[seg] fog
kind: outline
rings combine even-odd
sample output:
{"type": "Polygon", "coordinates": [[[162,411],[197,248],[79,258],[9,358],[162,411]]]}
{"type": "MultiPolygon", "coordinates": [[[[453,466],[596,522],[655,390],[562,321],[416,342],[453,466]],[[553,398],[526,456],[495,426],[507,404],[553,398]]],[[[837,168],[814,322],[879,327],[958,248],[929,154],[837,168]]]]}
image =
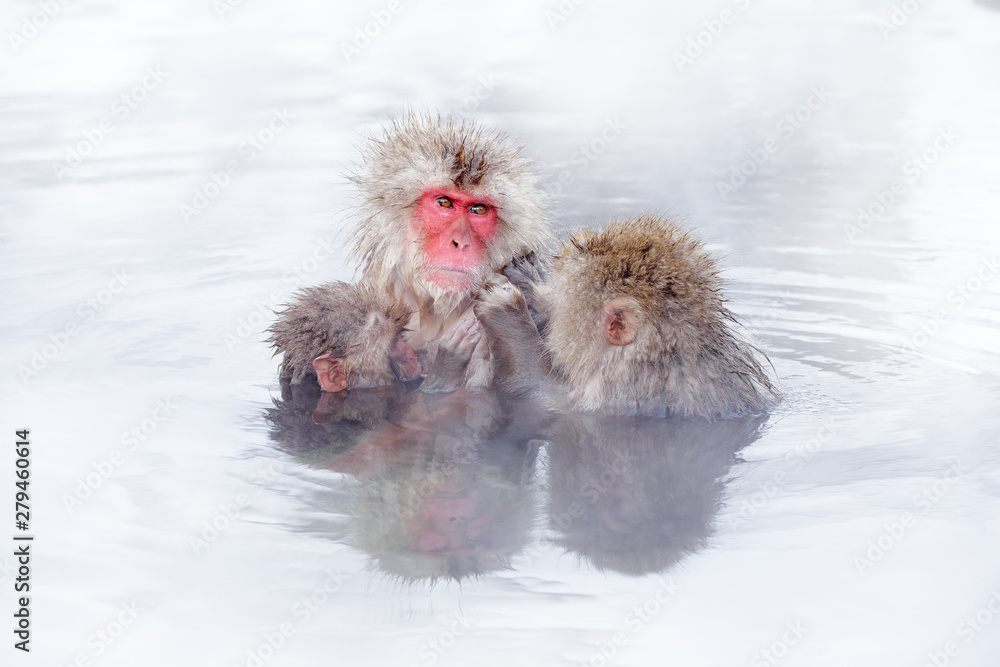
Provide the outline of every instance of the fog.
{"type": "MultiPolygon", "coordinates": [[[[4,463],[10,538],[31,534],[29,655],[9,631],[1,662],[19,665],[512,665],[993,665],[1000,650],[1000,414],[999,279],[1000,3],[856,0],[824,6],[780,0],[534,3],[245,1],[146,3],[11,0],[0,7],[0,233],[4,356],[2,425],[11,452],[19,429],[30,429],[30,530],[14,527],[15,454],[4,463]],[[558,235],[650,210],[675,215],[721,259],[731,307],[767,351],[786,398],[767,418],[706,423],[553,415],[485,393],[473,401],[370,391],[336,407],[351,419],[316,425],[317,395],[282,393],[263,329],[298,286],[356,278],[345,247],[358,145],[408,108],[449,113],[504,130],[523,142],[552,197],[549,212],[558,235]],[[458,538],[439,524],[454,514],[469,518],[458,538]]],[[[12,538],[0,555],[3,614],[17,612],[18,544],[12,538]]]]}

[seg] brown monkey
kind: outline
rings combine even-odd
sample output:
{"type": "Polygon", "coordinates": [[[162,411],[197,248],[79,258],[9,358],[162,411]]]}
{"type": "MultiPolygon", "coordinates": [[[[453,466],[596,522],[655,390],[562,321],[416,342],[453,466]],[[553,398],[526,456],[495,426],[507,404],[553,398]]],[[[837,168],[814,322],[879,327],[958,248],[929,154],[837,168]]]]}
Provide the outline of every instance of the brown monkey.
{"type": "MultiPolygon", "coordinates": [[[[498,271],[510,258],[541,247],[549,237],[542,210],[543,196],[520,147],[500,133],[487,131],[468,121],[412,113],[388,125],[382,138],[370,140],[363,151],[361,167],[352,179],[361,189],[355,206],[360,221],[353,235],[352,257],[362,265],[363,281],[385,288],[413,313],[407,327],[406,341],[433,360],[439,342],[461,319],[471,317],[473,300],[485,280],[498,271]]],[[[484,345],[478,345],[467,371],[467,385],[474,387],[490,386],[494,373],[484,345]]]]}
{"type": "MultiPolygon", "coordinates": [[[[544,282],[534,282],[523,265],[507,271],[508,276],[530,288],[534,307],[545,327],[544,349],[556,378],[567,390],[574,409],[640,415],[673,414],[709,417],[725,417],[762,412],[777,399],[777,391],[757,357],[757,349],[737,335],[734,315],[724,307],[716,264],[699,243],[681,230],[674,221],[648,214],[635,219],[612,222],[601,232],[580,231],[563,246],[544,282]]],[[[512,288],[486,295],[477,311],[488,336],[501,326],[514,345],[494,347],[494,353],[503,357],[499,364],[516,367],[530,379],[521,389],[536,385],[540,342],[523,297],[512,288]]]]}
{"type": "Polygon", "coordinates": [[[336,392],[357,387],[387,385],[399,380],[414,380],[420,376],[421,370],[416,353],[404,340],[403,333],[410,314],[406,308],[380,291],[366,286],[335,282],[301,290],[291,304],[278,314],[278,319],[268,330],[272,335],[268,340],[278,353],[285,354],[279,372],[281,379],[294,384],[308,383],[315,379],[324,391],[336,392]]]}
{"type": "MultiPolygon", "coordinates": [[[[420,378],[423,370],[416,353],[403,337],[410,312],[403,305],[382,290],[363,285],[333,282],[299,291],[293,302],[282,311],[270,329],[272,346],[284,355],[279,374],[282,379],[294,385],[316,381],[324,392],[337,392],[355,388],[388,385],[398,380],[405,382],[420,378]]],[[[435,367],[423,384],[424,391],[452,391],[464,383],[466,367],[480,336],[478,322],[470,319],[460,321],[442,339],[435,367]]]]}

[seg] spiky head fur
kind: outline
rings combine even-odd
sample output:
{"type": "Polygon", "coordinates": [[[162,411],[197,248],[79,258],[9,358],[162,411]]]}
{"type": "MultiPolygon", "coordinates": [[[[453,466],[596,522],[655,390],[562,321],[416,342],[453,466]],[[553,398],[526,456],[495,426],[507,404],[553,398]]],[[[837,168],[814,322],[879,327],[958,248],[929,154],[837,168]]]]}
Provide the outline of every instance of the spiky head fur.
{"type": "Polygon", "coordinates": [[[721,282],[714,262],[699,242],[687,235],[672,220],[648,214],[635,219],[614,221],[601,232],[582,231],[571,238],[555,259],[549,289],[552,312],[546,343],[555,368],[569,384],[576,407],[585,410],[603,409],[620,414],[678,414],[715,417],[761,412],[777,396],[768,376],[755,355],[756,348],[734,333],[734,319],[719,294],[721,282]],[[604,307],[609,301],[622,300],[638,314],[636,338],[629,346],[610,345],[604,332],[604,307]]]}
{"type": "Polygon", "coordinates": [[[387,285],[396,293],[405,293],[421,305],[433,300],[434,311],[445,313],[464,306],[469,296],[478,289],[478,283],[465,294],[450,294],[424,279],[423,257],[416,232],[411,224],[412,211],[422,193],[430,187],[454,188],[492,200],[496,206],[498,217],[496,233],[486,246],[485,273],[497,270],[514,256],[540,247],[549,238],[543,211],[543,195],[538,186],[538,179],[529,169],[531,161],[521,155],[523,149],[503,134],[484,129],[472,122],[454,118],[411,113],[388,124],[382,137],[369,139],[362,152],[362,164],[352,179],[360,188],[355,208],[360,220],[353,234],[352,258],[361,264],[363,279],[374,284],[387,285]]]}
{"type": "Polygon", "coordinates": [[[278,320],[267,330],[272,334],[268,340],[277,353],[285,354],[279,375],[295,385],[316,378],[312,363],[315,358],[327,353],[340,358],[346,377],[371,385],[391,384],[395,380],[389,361],[389,349],[405,327],[410,316],[409,310],[382,290],[363,284],[353,285],[342,282],[333,282],[300,290],[291,303],[278,313],[278,320]]]}

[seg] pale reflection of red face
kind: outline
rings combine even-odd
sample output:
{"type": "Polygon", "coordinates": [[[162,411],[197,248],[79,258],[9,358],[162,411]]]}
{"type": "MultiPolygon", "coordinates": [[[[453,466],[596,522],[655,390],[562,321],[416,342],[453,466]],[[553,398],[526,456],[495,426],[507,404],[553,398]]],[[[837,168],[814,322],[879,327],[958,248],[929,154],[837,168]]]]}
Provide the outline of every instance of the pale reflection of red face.
{"type": "Polygon", "coordinates": [[[412,223],[421,241],[424,256],[425,274],[427,280],[448,292],[460,293],[473,287],[479,275],[483,273],[487,243],[496,235],[497,215],[495,204],[488,199],[473,196],[463,191],[449,188],[431,188],[423,193],[417,203],[412,219],[412,223]]]}
{"type": "Polygon", "coordinates": [[[421,553],[440,555],[465,554],[489,546],[490,538],[487,522],[479,516],[478,498],[467,493],[459,496],[438,496],[430,498],[422,509],[414,540],[414,548],[421,553]]]}

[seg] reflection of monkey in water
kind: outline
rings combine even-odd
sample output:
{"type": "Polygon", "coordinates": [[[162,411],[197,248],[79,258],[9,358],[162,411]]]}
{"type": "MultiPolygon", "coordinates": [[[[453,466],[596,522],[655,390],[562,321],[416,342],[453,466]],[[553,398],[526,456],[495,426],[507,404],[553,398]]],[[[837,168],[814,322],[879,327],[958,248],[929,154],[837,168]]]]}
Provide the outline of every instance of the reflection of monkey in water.
{"type": "Polygon", "coordinates": [[[544,281],[527,262],[507,268],[506,273],[531,301],[530,308],[521,292],[507,285],[484,294],[476,311],[487,334],[498,368],[502,368],[514,389],[535,390],[544,384],[548,360],[559,384],[567,390],[572,408],[585,411],[601,410],[621,415],[684,415],[726,417],[764,412],[776,400],[777,392],[756,355],[757,349],[736,334],[733,315],[724,307],[715,263],[700,245],[667,219],[646,215],[633,220],[614,222],[601,232],[581,232],[570,239],[554,259],[550,273],[544,281]],[[531,311],[536,312],[538,330],[531,320],[531,311]]]}
{"type": "MultiPolygon", "coordinates": [[[[509,567],[511,558],[526,545],[535,508],[531,479],[537,446],[533,441],[541,415],[528,406],[500,404],[501,397],[489,391],[431,395],[419,393],[386,393],[391,387],[330,394],[312,390],[321,403],[336,398],[343,415],[330,406],[313,411],[298,393],[268,412],[272,438],[286,451],[311,467],[350,474],[356,481],[344,486],[350,494],[334,493],[310,504],[330,504],[329,532],[368,554],[376,568],[403,581],[459,579],[509,567]],[[345,526],[337,523],[346,514],[345,526]]],[[[314,515],[309,528],[315,530],[318,522],[314,515]]]]}
{"type": "Polygon", "coordinates": [[[364,481],[356,490],[355,501],[352,507],[351,543],[370,555],[379,569],[404,581],[447,579],[458,580],[510,567],[512,557],[522,550],[528,540],[534,513],[534,492],[527,479],[536,450],[525,443],[503,442],[448,444],[437,442],[420,458],[387,474],[364,481]]]}
{"type": "Polygon", "coordinates": [[[712,421],[683,418],[662,419],[592,415],[577,415],[562,417],[552,429],[549,453],[550,489],[549,521],[559,545],[582,556],[597,568],[636,576],[662,571],[704,546],[721,501],[726,476],[738,451],[759,437],[764,418],[744,418],[712,421]]]}
{"type": "Polygon", "coordinates": [[[322,393],[317,385],[294,385],[284,382],[281,386],[281,398],[273,400],[274,406],[266,410],[264,416],[270,427],[271,436],[281,449],[309,465],[330,460],[368,441],[388,423],[392,423],[407,411],[413,395],[404,393],[398,386],[390,386],[335,393],[322,393]]]}

